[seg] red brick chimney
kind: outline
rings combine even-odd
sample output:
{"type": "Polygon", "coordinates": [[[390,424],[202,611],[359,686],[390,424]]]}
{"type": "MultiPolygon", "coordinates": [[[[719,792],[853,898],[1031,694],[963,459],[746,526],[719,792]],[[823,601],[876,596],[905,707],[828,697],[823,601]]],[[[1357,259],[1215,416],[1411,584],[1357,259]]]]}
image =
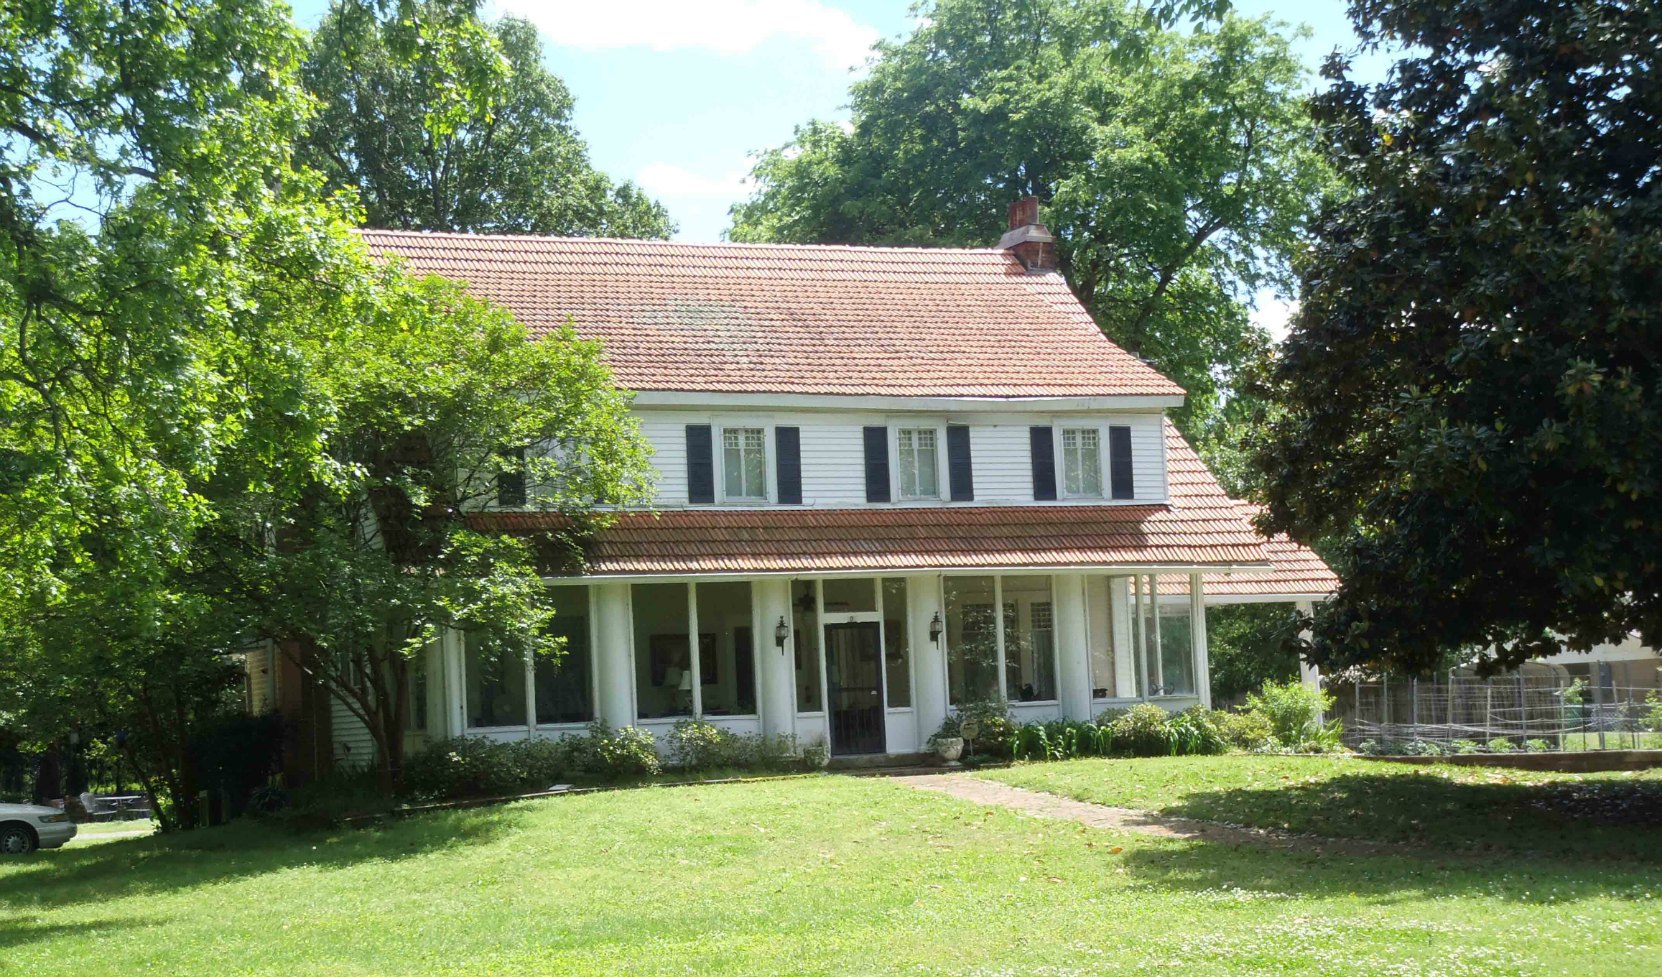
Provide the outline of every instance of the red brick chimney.
{"type": "Polygon", "coordinates": [[[1012,203],[1008,209],[1009,229],[1003,236],[996,247],[1011,252],[1029,272],[1037,273],[1055,271],[1057,267],[1053,237],[1039,219],[1039,202],[1037,197],[1027,196],[1012,203]]]}

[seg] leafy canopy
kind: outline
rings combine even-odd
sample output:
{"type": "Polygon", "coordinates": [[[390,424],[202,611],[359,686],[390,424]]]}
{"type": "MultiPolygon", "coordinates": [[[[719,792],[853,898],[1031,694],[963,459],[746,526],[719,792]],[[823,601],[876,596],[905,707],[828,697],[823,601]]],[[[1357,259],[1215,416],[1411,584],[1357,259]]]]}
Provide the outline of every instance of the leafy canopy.
{"type": "Polygon", "coordinates": [[[1217,422],[1241,369],[1263,355],[1268,337],[1250,324],[1243,297],[1258,289],[1290,286],[1286,261],[1325,178],[1299,94],[1306,77],[1284,38],[1268,22],[1206,12],[1195,30],[1177,30],[1122,0],[1040,0],[1018,4],[939,0],[920,8],[922,25],[906,40],[881,43],[869,77],[853,85],[851,126],[814,121],[799,128],[791,144],[762,153],[753,169],[757,192],[734,208],[730,236],[738,240],[989,246],[1004,232],[1006,206],[1020,196],[1037,195],[1057,242],[1062,273],[1105,332],[1123,346],[1146,356],[1190,393],[1179,420],[1193,436],[1217,422]]]}
{"type": "Polygon", "coordinates": [[[321,103],[301,147],[301,161],[325,174],[331,184],[357,190],[368,227],[426,230],[664,238],[675,231],[665,209],[630,182],[616,184],[590,164],[586,146],[571,123],[573,99],[563,82],[543,65],[542,45],[532,24],[509,17],[487,26],[474,17],[474,0],[426,0],[398,5],[381,15],[362,0],[337,0],[312,38],[302,73],[303,85],[321,103]]]}
{"type": "Polygon", "coordinates": [[[1577,649],[1639,633],[1651,645],[1662,638],[1662,282],[1662,64],[1662,7],[1647,2],[1519,4],[1472,0],[1367,0],[1351,6],[1367,45],[1410,50],[1382,85],[1357,85],[1337,58],[1325,69],[1334,84],[1314,101],[1326,155],[1355,193],[1324,208],[1301,268],[1303,307],[1262,394],[1284,406],[1255,454],[1266,478],[1271,528],[1337,541],[1344,587],[1317,617],[1314,658],[1331,666],[1366,663],[1413,671],[1435,666],[1444,650],[1475,648],[1490,667],[1557,650],[1560,636],[1577,649]]]}

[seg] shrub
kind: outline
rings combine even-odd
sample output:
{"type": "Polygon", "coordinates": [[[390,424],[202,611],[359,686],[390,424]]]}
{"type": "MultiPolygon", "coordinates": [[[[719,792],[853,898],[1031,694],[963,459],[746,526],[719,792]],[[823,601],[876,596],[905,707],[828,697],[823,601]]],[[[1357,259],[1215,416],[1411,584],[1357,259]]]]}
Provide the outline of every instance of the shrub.
{"type": "Polygon", "coordinates": [[[1386,750],[1379,742],[1372,739],[1367,739],[1360,742],[1357,747],[1357,752],[1363,755],[1374,756],[1385,754],[1386,750]]]}
{"type": "Polygon", "coordinates": [[[1059,720],[1043,723],[1030,723],[1015,728],[1010,735],[1009,748],[1012,758],[1024,760],[1069,759],[1086,756],[1105,756],[1112,752],[1113,734],[1110,729],[1093,723],[1059,720]]]}
{"type": "Polygon", "coordinates": [[[1198,705],[1171,716],[1167,722],[1171,755],[1213,755],[1228,752],[1229,746],[1220,729],[1218,721],[1213,711],[1198,705]]]}
{"type": "Polygon", "coordinates": [[[463,736],[432,743],[406,760],[404,778],[406,792],[416,796],[436,799],[508,793],[518,790],[527,780],[527,772],[522,763],[522,756],[505,744],[482,737],[463,736]]]}
{"type": "Polygon", "coordinates": [[[676,722],[666,740],[671,766],[688,771],[698,771],[729,767],[746,766],[741,755],[744,751],[740,738],[729,731],[699,719],[683,719],[676,722]]]}
{"type": "Polygon", "coordinates": [[[1168,713],[1160,706],[1149,703],[1140,703],[1109,721],[1108,729],[1111,733],[1115,749],[1137,756],[1156,756],[1169,755],[1171,751],[1171,738],[1167,727],[1168,713]]]}
{"type": "Polygon", "coordinates": [[[1312,736],[1295,746],[1295,751],[1301,753],[1341,753],[1346,751],[1342,738],[1343,728],[1342,723],[1330,722],[1319,726],[1312,736]]]}
{"type": "Polygon", "coordinates": [[[1662,700],[1654,690],[1647,693],[1644,704],[1646,710],[1643,721],[1645,727],[1654,732],[1662,732],[1662,700]]]}
{"type": "Polygon", "coordinates": [[[1468,755],[1475,754],[1480,752],[1480,746],[1475,740],[1465,739],[1459,739],[1452,742],[1450,746],[1453,752],[1458,755],[1468,755]]]}
{"type": "Polygon", "coordinates": [[[1266,680],[1258,692],[1249,693],[1246,701],[1249,712],[1259,713],[1267,719],[1277,740],[1281,743],[1291,745],[1300,744],[1312,739],[1320,730],[1320,716],[1333,705],[1334,699],[1323,691],[1308,687],[1295,679],[1284,682],[1266,680]]]}
{"type": "Polygon", "coordinates": [[[1540,752],[1548,752],[1553,749],[1552,744],[1548,740],[1537,738],[1526,740],[1525,748],[1529,752],[1535,753],[1540,752]]]}
{"type": "Polygon", "coordinates": [[[573,770],[572,747],[568,740],[538,739],[513,741],[508,747],[513,756],[510,761],[522,773],[522,781],[534,789],[547,789],[569,777],[573,770]]]}
{"type": "Polygon", "coordinates": [[[1422,756],[1433,757],[1443,755],[1443,750],[1439,743],[1432,741],[1415,738],[1401,745],[1400,754],[1406,756],[1422,756]]]}
{"type": "Polygon", "coordinates": [[[1214,718],[1217,730],[1226,743],[1233,747],[1249,751],[1259,750],[1274,744],[1274,730],[1267,716],[1258,712],[1239,712],[1215,711],[1214,718]]]}
{"type": "Polygon", "coordinates": [[[1489,740],[1487,744],[1487,748],[1490,752],[1497,753],[1508,753],[1513,751],[1513,743],[1507,738],[1503,737],[1496,737],[1489,740]]]}
{"type": "Polygon", "coordinates": [[[627,726],[615,731],[603,721],[597,720],[589,725],[583,771],[601,778],[619,778],[657,775],[661,768],[654,738],[651,733],[637,727],[627,726]]]}

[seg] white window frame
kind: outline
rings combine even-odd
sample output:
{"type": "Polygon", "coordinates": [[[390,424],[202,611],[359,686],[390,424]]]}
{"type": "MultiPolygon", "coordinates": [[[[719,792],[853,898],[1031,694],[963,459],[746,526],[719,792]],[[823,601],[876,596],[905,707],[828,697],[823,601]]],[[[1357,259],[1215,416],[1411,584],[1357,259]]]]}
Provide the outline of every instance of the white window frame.
{"type": "Polygon", "coordinates": [[[1059,494],[1063,499],[1079,499],[1102,500],[1108,498],[1104,460],[1104,445],[1107,439],[1104,426],[1099,424],[1076,424],[1057,424],[1056,459],[1059,494]],[[1096,448],[1097,492],[1072,492],[1067,485],[1067,437],[1069,433],[1089,433],[1095,437],[1096,448]]]}
{"type": "Polygon", "coordinates": [[[713,466],[722,504],[749,505],[767,504],[776,497],[774,448],[772,444],[774,437],[774,424],[757,419],[740,418],[714,422],[713,466]],[[762,436],[763,482],[761,496],[729,496],[727,490],[726,437],[729,431],[746,431],[751,430],[760,431],[762,436]]]}
{"type": "Polygon", "coordinates": [[[901,421],[891,421],[888,425],[887,449],[889,457],[891,497],[896,503],[926,503],[947,501],[948,496],[947,484],[948,470],[946,451],[946,423],[937,419],[926,420],[908,419],[901,421]],[[912,496],[903,494],[900,475],[900,458],[899,443],[901,430],[931,430],[935,432],[936,457],[936,494],[931,496],[912,496]]]}
{"type": "Polygon", "coordinates": [[[891,464],[893,473],[894,497],[901,502],[940,501],[945,497],[942,489],[944,478],[944,426],[931,423],[923,424],[901,423],[891,426],[893,444],[891,464]],[[901,453],[900,440],[903,432],[927,432],[932,435],[935,460],[935,490],[933,494],[907,494],[902,483],[901,453]]]}

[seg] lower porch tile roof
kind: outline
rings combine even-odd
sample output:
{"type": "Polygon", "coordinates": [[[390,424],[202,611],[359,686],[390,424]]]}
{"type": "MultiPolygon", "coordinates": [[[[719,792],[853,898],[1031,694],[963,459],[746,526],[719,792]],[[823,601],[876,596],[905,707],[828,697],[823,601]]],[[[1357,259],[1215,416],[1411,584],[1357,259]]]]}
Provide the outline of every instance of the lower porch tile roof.
{"type": "MultiPolygon", "coordinates": [[[[1264,565],[1262,542],[1239,522],[1220,522],[1204,511],[1184,512],[1161,506],[1008,506],[860,509],[678,510],[659,513],[626,513],[583,543],[583,573],[588,576],[661,574],[760,573],[1101,566],[1215,566],[1264,565]]],[[[476,527],[527,533],[557,529],[564,520],[549,513],[489,513],[472,517],[476,527]]]]}

